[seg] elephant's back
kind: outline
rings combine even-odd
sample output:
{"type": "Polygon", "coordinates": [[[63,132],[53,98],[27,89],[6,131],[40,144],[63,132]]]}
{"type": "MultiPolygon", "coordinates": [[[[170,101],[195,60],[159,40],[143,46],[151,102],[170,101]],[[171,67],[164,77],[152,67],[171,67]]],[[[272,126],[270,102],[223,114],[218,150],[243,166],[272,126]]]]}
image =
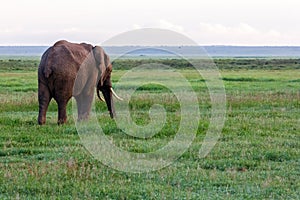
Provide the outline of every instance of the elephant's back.
{"type": "Polygon", "coordinates": [[[87,57],[91,50],[90,50],[84,46],[79,44],[70,43],[66,41],[60,41],[56,43],[46,51],[42,57],[40,68],[42,68],[42,70],[46,78],[50,77],[51,74],[61,75],[74,77],[75,78],[78,71],[81,65],[87,57]]]}

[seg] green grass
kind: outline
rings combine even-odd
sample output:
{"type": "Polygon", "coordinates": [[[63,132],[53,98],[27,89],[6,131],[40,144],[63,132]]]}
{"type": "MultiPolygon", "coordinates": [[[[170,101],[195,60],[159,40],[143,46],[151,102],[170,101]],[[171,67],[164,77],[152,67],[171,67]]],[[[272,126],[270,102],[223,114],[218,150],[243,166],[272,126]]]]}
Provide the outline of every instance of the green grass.
{"type": "MultiPolygon", "coordinates": [[[[226,89],[227,103],[227,115],[221,138],[206,158],[200,159],[198,153],[208,128],[211,105],[205,81],[190,68],[177,68],[183,74],[197,92],[201,114],[197,135],[189,149],[177,160],[169,166],[157,171],[145,173],[127,173],[114,170],[94,159],[81,143],[72,116],[71,101],[68,106],[68,124],[57,127],[57,110],[55,102],[51,102],[47,115],[47,125],[37,126],[38,103],[37,98],[37,60],[22,60],[1,60],[0,66],[0,199],[47,199],[51,198],[66,199],[226,199],[300,199],[300,173],[300,79],[299,60],[237,59],[217,59],[216,63],[221,69],[222,78],[226,89]]],[[[165,87],[155,84],[149,84],[141,87],[135,92],[130,101],[131,116],[138,125],[146,125],[149,121],[148,109],[155,103],[163,105],[167,112],[167,122],[158,134],[145,140],[134,138],[123,133],[109,117],[104,104],[97,100],[96,109],[99,113],[98,119],[106,135],[117,146],[131,152],[150,152],[162,147],[172,140],[178,128],[180,120],[178,113],[180,106],[175,96],[165,87]]],[[[126,62],[116,61],[113,76],[113,86],[126,71],[121,66],[126,65],[128,69],[147,61],[127,60],[126,62]]],[[[185,65],[185,61],[163,60],[180,66],[185,65]]],[[[134,81],[127,85],[123,89],[130,88],[136,85],[134,81]]]]}

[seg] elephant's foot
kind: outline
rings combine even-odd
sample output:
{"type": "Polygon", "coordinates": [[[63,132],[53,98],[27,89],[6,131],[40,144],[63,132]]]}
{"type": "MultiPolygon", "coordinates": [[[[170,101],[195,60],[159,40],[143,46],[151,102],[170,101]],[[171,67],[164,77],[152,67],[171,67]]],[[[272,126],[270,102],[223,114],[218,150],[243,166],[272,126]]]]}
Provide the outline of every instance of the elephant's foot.
{"type": "Polygon", "coordinates": [[[84,114],[79,114],[78,117],[78,121],[84,121],[89,119],[89,113],[82,113],[84,114]]]}
{"type": "Polygon", "coordinates": [[[67,121],[67,119],[65,118],[63,119],[59,119],[57,123],[59,125],[65,124],[67,121]]]}
{"type": "Polygon", "coordinates": [[[38,124],[40,125],[44,125],[46,121],[45,119],[38,119],[38,124]]]}
{"type": "Polygon", "coordinates": [[[38,120],[38,124],[40,125],[44,125],[46,121],[46,117],[41,115],[39,115],[38,120]]]}

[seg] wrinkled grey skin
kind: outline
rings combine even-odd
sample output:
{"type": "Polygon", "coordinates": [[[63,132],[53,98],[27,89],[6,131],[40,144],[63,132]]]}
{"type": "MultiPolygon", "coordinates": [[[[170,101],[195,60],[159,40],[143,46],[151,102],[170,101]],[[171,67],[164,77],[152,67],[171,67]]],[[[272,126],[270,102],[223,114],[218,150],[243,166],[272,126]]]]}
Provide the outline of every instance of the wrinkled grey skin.
{"type": "Polygon", "coordinates": [[[111,77],[112,66],[110,62],[109,58],[102,48],[98,46],[93,47],[92,45],[83,43],[79,44],[67,42],[68,41],[58,41],[43,54],[38,70],[38,92],[39,108],[38,123],[41,125],[46,123],[46,114],[49,103],[52,98],[54,98],[58,105],[58,124],[62,124],[67,121],[66,108],[68,102],[73,95],[76,99],[78,111],[78,120],[87,119],[91,110],[91,106],[94,95],[95,86],[99,97],[99,90],[103,93],[110,115],[113,118],[115,114],[113,102],[112,93],[110,89],[112,85],[110,77],[111,77]]]}

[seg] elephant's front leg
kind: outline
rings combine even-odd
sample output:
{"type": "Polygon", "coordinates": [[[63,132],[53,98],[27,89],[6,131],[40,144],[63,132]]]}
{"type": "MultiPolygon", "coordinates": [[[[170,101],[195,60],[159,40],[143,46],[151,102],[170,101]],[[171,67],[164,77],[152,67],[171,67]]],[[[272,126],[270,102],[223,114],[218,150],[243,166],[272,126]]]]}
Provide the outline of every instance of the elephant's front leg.
{"type": "Polygon", "coordinates": [[[77,103],[78,115],[78,120],[85,120],[89,118],[90,110],[91,112],[91,107],[93,99],[93,95],[85,95],[81,94],[76,97],[75,98],[77,103]]]}

